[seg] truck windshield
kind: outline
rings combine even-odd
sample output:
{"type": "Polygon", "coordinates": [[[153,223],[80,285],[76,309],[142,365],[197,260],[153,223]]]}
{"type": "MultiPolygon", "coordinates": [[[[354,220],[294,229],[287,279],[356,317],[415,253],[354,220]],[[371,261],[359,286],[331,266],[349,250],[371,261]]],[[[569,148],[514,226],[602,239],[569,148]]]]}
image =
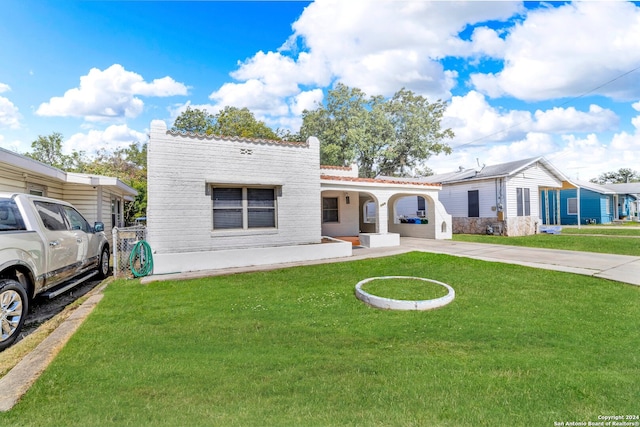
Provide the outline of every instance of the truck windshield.
{"type": "Polygon", "coordinates": [[[13,231],[26,230],[25,225],[16,203],[10,199],[0,198],[0,232],[7,231],[13,231]]]}

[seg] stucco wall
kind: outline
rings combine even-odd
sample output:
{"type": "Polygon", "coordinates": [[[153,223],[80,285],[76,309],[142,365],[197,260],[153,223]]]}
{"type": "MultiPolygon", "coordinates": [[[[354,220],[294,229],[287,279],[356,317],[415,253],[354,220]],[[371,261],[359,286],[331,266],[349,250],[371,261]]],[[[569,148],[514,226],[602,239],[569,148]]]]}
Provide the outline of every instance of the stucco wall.
{"type": "Polygon", "coordinates": [[[279,246],[314,243],[319,243],[321,238],[321,221],[319,153],[319,141],[311,137],[306,144],[290,144],[257,140],[230,138],[226,139],[189,134],[173,134],[167,131],[165,122],[155,121],[151,123],[150,139],[148,145],[148,205],[147,209],[148,241],[157,253],[212,251],[225,249],[279,246]],[[277,188],[277,227],[273,229],[213,230],[212,200],[209,189],[211,184],[249,186],[257,185],[277,188]]]}
{"type": "MultiPolygon", "coordinates": [[[[360,233],[359,213],[360,206],[358,192],[349,193],[341,191],[323,191],[321,197],[334,197],[338,199],[338,222],[330,222],[322,223],[322,235],[335,237],[342,236],[356,236],[360,233]],[[349,194],[349,204],[346,203],[346,194],[349,194]]],[[[322,211],[318,211],[317,215],[322,215],[322,211]]]]}

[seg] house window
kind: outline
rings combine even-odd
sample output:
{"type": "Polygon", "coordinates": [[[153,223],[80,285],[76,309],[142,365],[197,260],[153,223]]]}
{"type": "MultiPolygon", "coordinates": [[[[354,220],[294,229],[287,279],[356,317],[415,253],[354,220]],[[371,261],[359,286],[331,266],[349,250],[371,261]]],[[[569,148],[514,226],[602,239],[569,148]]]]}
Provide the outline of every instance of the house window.
{"type": "Polygon", "coordinates": [[[424,197],[418,196],[417,197],[417,210],[416,214],[417,216],[422,218],[426,217],[426,201],[424,197]]]}
{"type": "Polygon", "coordinates": [[[276,215],[275,190],[271,188],[233,187],[213,187],[212,195],[213,203],[213,229],[240,229],[263,228],[276,228],[276,215]]]}
{"type": "Polygon", "coordinates": [[[123,227],[123,218],[122,203],[120,199],[114,198],[111,201],[111,207],[112,227],[123,227]]]}
{"type": "Polygon", "coordinates": [[[479,190],[468,191],[468,217],[479,217],[479,190]]]}
{"type": "Polygon", "coordinates": [[[28,183],[27,186],[27,190],[28,194],[39,196],[46,196],[46,187],[38,184],[28,183]]]}
{"type": "Polygon", "coordinates": [[[530,216],[530,188],[516,188],[517,196],[517,216],[530,216]]]}
{"type": "Polygon", "coordinates": [[[578,208],[577,199],[578,198],[568,198],[567,201],[567,214],[570,215],[577,215],[578,208]]]}
{"type": "Polygon", "coordinates": [[[322,211],[323,219],[323,223],[338,222],[339,218],[338,213],[338,197],[323,197],[322,211]]]}
{"type": "Polygon", "coordinates": [[[376,208],[377,206],[375,201],[369,201],[364,204],[363,209],[363,222],[366,223],[376,223],[376,208]]]}

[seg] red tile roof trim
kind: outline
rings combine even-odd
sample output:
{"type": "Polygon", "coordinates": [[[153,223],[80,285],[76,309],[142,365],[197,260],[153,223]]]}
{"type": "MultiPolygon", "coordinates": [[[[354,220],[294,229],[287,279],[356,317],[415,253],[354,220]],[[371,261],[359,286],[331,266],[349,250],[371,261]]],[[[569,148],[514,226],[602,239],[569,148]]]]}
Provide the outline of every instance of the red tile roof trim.
{"type": "Polygon", "coordinates": [[[352,170],[352,166],[340,166],[324,165],[320,165],[320,168],[323,169],[342,170],[348,171],[352,170]]]}
{"type": "Polygon", "coordinates": [[[221,140],[259,144],[278,145],[284,145],[304,147],[308,147],[310,145],[305,141],[290,141],[274,140],[258,138],[238,137],[234,136],[232,137],[216,135],[210,135],[199,133],[182,131],[166,130],[167,135],[186,137],[193,139],[208,140],[221,140]]]}
{"type": "Polygon", "coordinates": [[[412,181],[404,181],[400,179],[383,179],[365,178],[355,177],[335,176],[331,176],[322,174],[320,178],[325,180],[340,181],[344,181],[362,183],[385,184],[415,185],[420,186],[428,187],[441,188],[441,185],[436,183],[431,183],[412,181]]]}

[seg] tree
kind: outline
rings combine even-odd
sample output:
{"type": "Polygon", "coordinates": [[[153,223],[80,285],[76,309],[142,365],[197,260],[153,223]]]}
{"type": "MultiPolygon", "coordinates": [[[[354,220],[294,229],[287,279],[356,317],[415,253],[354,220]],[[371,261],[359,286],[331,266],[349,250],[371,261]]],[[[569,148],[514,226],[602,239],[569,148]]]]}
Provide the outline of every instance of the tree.
{"type": "Polygon", "coordinates": [[[215,115],[214,133],[219,135],[269,139],[274,140],[279,139],[277,134],[263,122],[256,120],[252,112],[246,108],[239,109],[235,107],[231,107],[227,106],[215,115]]]}
{"type": "Polygon", "coordinates": [[[191,107],[187,107],[187,109],[178,116],[174,122],[172,130],[175,130],[187,132],[202,133],[209,134],[213,133],[213,124],[215,120],[215,116],[204,110],[196,109],[192,109],[191,107]]]}
{"type": "Polygon", "coordinates": [[[451,153],[451,149],[443,140],[454,136],[451,129],[442,130],[440,124],[446,105],[442,100],[430,104],[427,99],[403,88],[390,99],[386,99],[381,96],[367,97],[365,93],[357,88],[351,88],[340,83],[327,94],[326,105],[319,105],[315,110],[303,112],[303,122],[300,132],[301,140],[315,135],[321,141],[321,163],[329,165],[346,166],[355,161],[359,167],[360,175],[364,177],[374,177],[378,175],[403,176],[415,175],[418,167],[433,154],[451,153]]]}
{"type": "Polygon", "coordinates": [[[227,106],[214,115],[199,109],[192,109],[189,107],[176,118],[172,130],[219,135],[278,140],[282,139],[276,133],[263,122],[256,119],[252,112],[246,108],[241,109],[234,107],[227,106]]]}
{"type": "Polygon", "coordinates": [[[37,139],[31,143],[33,151],[25,154],[28,157],[41,162],[65,171],[79,171],[83,166],[86,160],[84,153],[75,151],[69,155],[62,154],[62,133],[55,132],[50,135],[45,136],[39,135],[37,139]]]}
{"type": "Polygon", "coordinates": [[[124,209],[124,215],[125,223],[130,223],[137,217],[146,215],[147,199],[147,143],[141,144],[133,142],[127,147],[118,149],[113,152],[109,152],[103,149],[96,152],[96,156],[92,161],[85,164],[82,171],[84,173],[116,177],[128,185],[136,190],[138,194],[132,203],[126,203],[124,209]]]}
{"type": "Polygon", "coordinates": [[[598,178],[590,180],[592,182],[602,184],[627,183],[634,182],[640,182],[640,175],[635,171],[631,169],[627,168],[622,168],[615,172],[609,172],[601,174],[598,178]]]}

